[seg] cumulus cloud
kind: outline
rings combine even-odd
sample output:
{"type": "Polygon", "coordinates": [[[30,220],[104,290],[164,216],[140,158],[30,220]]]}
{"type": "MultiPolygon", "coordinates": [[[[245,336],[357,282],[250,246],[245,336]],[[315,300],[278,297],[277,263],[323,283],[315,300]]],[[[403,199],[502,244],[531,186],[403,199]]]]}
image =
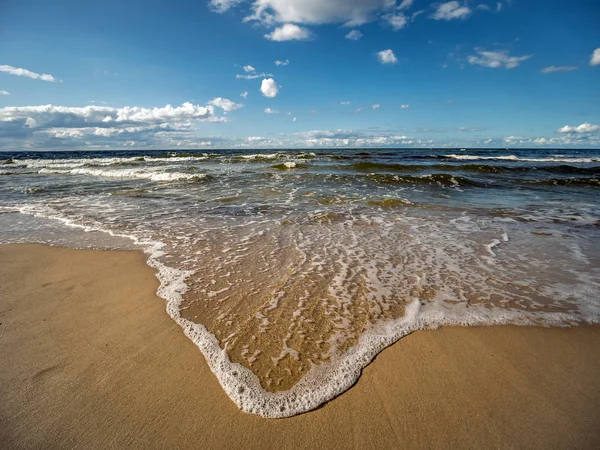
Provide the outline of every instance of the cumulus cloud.
{"type": "Polygon", "coordinates": [[[289,60],[287,59],[284,61],[280,60],[276,60],[275,63],[276,66],[285,66],[289,65],[289,60]]]}
{"type": "Polygon", "coordinates": [[[226,118],[215,114],[215,107],[212,103],[219,104],[218,108],[237,109],[239,105],[218,97],[205,106],[187,103],[174,107],[170,105],[158,108],[130,107],[117,108],[105,106],[90,105],[83,107],[71,107],[51,105],[6,107],[0,109],[0,140],[20,139],[19,144],[36,146],[41,149],[47,146],[78,145],[86,144],[88,140],[96,144],[103,142],[112,145],[123,146],[125,141],[148,142],[162,139],[161,143],[165,143],[166,136],[170,135],[184,137],[189,134],[197,123],[206,122],[225,122],[226,118]]]}
{"type": "Polygon", "coordinates": [[[319,130],[297,133],[295,134],[304,145],[312,147],[364,147],[379,146],[402,145],[410,145],[421,144],[423,141],[410,139],[406,136],[391,133],[387,134],[377,134],[377,132],[365,131],[360,131],[337,129],[339,130],[319,130]]]}
{"type": "Polygon", "coordinates": [[[137,123],[154,124],[185,121],[192,120],[197,121],[214,122],[224,121],[224,118],[216,117],[213,105],[204,106],[194,105],[187,102],[177,107],[167,106],[160,108],[127,107],[117,108],[91,105],[83,107],[70,107],[50,105],[6,107],[0,109],[0,121],[25,120],[28,127],[37,129],[44,128],[69,128],[100,127],[105,128],[114,126],[135,124],[137,123]]]}
{"type": "Polygon", "coordinates": [[[468,56],[468,62],[473,65],[478,65],[489,68],[500,68],[511,69],[519,66],[521,62],[529,59],[534,55],[527,55],[518,57],[514,56],[509,56],[507,50],[499,51],[486,51],[480,48],[476,48],[475,50],[477,54],[468,56]]]}
{"type": "Polygon", "coordinates": [[[409,109],[410,107],[410,105],[408,104],[403,104],[402,106],[401,104],[401,109],[409,109]]]}
{"type": "Polygon", "coordinates": [[[252,6],[253,14],[244,20],[249,21],[259,21],[266,24],[281,23],[323,24],[330,23],[342,23],[348,26],[357,26],[374,20],[378,14],[391,8],[396,4],[395,0],[256,0],[252,6]]]}
{"type": "Polygon", "coordinates": [[[227,99],[219,97],[210,101],[209,104],[217,107],[222,109],[227,112],[233,111],[239,109],[243,107],[243,105],[241,104],[236,103],[228,99],[227,99]]]}
{"type": "Polygon", "coordinates": [[[407,17],[401,13],[396,14],[388,14],[383,16],[383,20],[387,22],[391,26],[394,31],[396,31],[403,28],[407,25],[408,21],[407,17]]]}
{"type": "Polygon", "coordinates": [[[600,131],[600,125],[593,125],[587,122],[576,126],[569,126],[567,125],[557,130],[557,133],[595,133],[600,131]]]}
{"type": "Polygon", "coordinates": [[[307,29],[299,26],[292,23],[287,23],[282,26],[275,28],[271,33],[265,34],[264,38],[274,41],[304,40],[309,40],[312,36],[311,32],[307,29]]]}
{"type": "Polygon", "coordinates": [[[344,38],[351,40],[356,40],[354,41],[360,40],[363,35],[363,33],[358,30],[354,29],[356,30],[352,30],[344,36],[346,37],[344,38]]]}
{"type": "Polygon", "coordinates": [[[573,71],[578,69],[578,67],[574,66],[550,66],[542,69],[539,71],[543,74],[546,74],[556,72],[568,72],[573,71]]]}
{"type": "Polygon", "coordinates": [[[27,77],[33,79],[38,79],[43,81],[54,82],[59,81],[55,77],[49,74],[44,74],[46,73],[41,74],[33,72],[29,70],[21,68],[17,68],[9,65],[0,65],[0,72],[4,72],[13,75],[18,76],[22,76],[27,77]]]}
{"type": "Polygon", "coordinates": [[[267,108],[264,110],[264,114],[279,114],[279,111],[271,109],[272,108],[267,108]]]}
{"type": "Polygon", "coordinates": [[[591,66],[595,66],[600,65],[600,48],[596,48],[593,52],[590,59],[590,64],[591,66]]]}
{"type": "Polygon", "coordinates": [[[255,72],[256,70],[253,66],[249,65],[247,65],[243,67],[244,72],[255,72]]]}
{"type": "Polygon", "coordinates": [[[221,13],[225,12],[231,8],[238,5],[245,0],[211,0],[209,3],[209,8],[215,12],[221,13]]]}
{"type": "Polygon", "coordinates": [[[448,2],[437,5],[437,10],[430,16],[435,20],[444,20],[448,21],[458,19],[465,19],[469,17],[472,12],[470,8],[464,5],[460,5],[458,1],[450,1],[448,2]]]}
{"type": "MultiPolygon", "coordinates": [[[[391,25],[394,30],[402,29],[419,15],[430,11],[432,19],[439,20],[467,19],[474,11],[465,2],[451,1],[440,3],[434,3],[432,7],[427,7],[411,13],[409,10],[413,7],[414,0],[262,0],[249,0],[251,13],[242,20],[246,22],[257,22],[264,26],[273,27],[285,25],[293,24],[299,27],[305,25],[340,24],[349,27],[357,27],[378,20],[391,25]]],[[[244,0],[211,0],[211,8],[219,12],[224,12],[244,0]]],[[[347,34],[346,38],[357,40],[363,35],[356,29],[347,34]]],[[[484,9],[492,11],[491,7],[483,5],[474,9],[484,9]]],[[[269,33],[265,37],[272,39],[273,34],[269,33]]],[[[502,7],[499,3],[496,9],[499,12],[502,7]]],[[[275,36],[280,35],[283,31],[279,30],[275,36]]]]}
{"type": "Polygon", "coordinates": [[[380,105],[378,104],[373,104],[372,107],[373,110],[376,110],[380,108],[380,105]]]}
{"type": "Polygon", "coordinates": [[[538,137],[509,136],[502,139],[506,145],[511,146],[531,147],[532,145],[541,146],[551,146],[555,147],[562,146],[584,146],[582,147],[596,146],[600,144],[600,140],[595,135],[587,134],[567,134],[562,136],[546,137],[542,136],[538,137]]]}
{"type": "Polygon", "coordinates": [[[248,91],[245,91],[241,93],[240,96],[241,97],[245,99],[247,99],[248,93],[248,91]]]}
{"type": "Polygon", "coordinates": [[[9,92],[5,90],[0,90],[0,95],[9,95],[9,92]]]}
{"type": "Polygon", "coordinates": [[[263,79],[262,81],[260,90],[264,96],[269,98],[273,98],[277,96],[279,91],[279,87],[276,83],[273,78],[269,78],[267,79],[263,79]]]}
{"type": "Polygon", "coordinates": [[[339,103],[342,105],[350,105],[351,102],[349,101],[344,101],[339,103]]]}
{"type": "Polygon", "coordinates": [[[397,62],[398,61],[395,55],[391,49],[386,49],[388,50],[383,50],[376,53],[377,56],[380,63],[385,64],[392,64],[397,62]]]}

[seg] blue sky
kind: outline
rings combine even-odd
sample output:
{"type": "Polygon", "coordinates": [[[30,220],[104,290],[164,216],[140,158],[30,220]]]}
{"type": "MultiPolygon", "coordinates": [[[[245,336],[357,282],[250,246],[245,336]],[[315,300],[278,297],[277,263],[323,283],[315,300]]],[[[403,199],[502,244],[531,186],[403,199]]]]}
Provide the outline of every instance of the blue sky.
{"type": "Polygon", "coordinates": [[[600,147],[600,4],[595,0],[430,1],[426,0],[284,0],[119,1],[87,2],[76,1],[4,0],[0,5],[0,147],[13,149],[110,148],[345,147],[391,146],[396,147],[600,147]]]}

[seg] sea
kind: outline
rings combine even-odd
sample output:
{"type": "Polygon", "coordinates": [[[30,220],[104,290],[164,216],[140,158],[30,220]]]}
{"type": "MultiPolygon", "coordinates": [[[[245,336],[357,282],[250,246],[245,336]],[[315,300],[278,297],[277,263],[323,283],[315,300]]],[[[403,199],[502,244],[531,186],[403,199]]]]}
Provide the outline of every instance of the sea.
{"type": "Polygon", "coordinates": [[[227,394],[243,411],[271,418],[286,417],[312,410],[351,387],[367,364],[386,347],[413,331],[448,326],[516,325],[577,326],[600,323],[600,150],[530,149],[365,149],[165,151],[0,151],[0,243],[36,242],[74,248],[144,250],[161,283],[157,294],[165,300],[166,311],[199,348],[227,394]]]}

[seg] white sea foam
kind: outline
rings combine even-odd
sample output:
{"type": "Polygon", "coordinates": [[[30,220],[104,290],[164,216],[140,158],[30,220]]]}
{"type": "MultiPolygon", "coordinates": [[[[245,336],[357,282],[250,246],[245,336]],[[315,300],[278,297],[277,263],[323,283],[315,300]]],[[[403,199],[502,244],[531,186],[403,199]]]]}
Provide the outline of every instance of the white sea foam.
{"type": "Polygon", "coordinates": [[[192,174],[176,172],[152,171],[145,169],[101,169],[80,167],[82,168],[64,169],[46,168],[40,169],[38,173],[43,174],[64,174],[85,175],[98,177],[115,178],[123,178],[146,179],[158,182],[166,182],[199,180],[207,177],[207,174],[192,174]]]}
{"type": "MultiPolygon", "coordinates": [[[[118,234],[99,225],[81,225],[45,206],[29,206],[16,209],[22,213],[58,220],[68,226],[80,228],[86,231],[103,231],[111,235],[129,238],[148,254],[148,265],[156,269],[160,285],[157,294],[166,300],[166,311],[182,328],[184,332],[199,348],[205,357],[211,369],[228,395],[243,411],[269,418],[279,418],[291,416],[311,410],[342,393],[353,385],[359,377],[363,368],[383,349],[414,330],[433,329],[447,325],[487,325],[498,324],[563,326],[581,318],[566,313],[530,312],[472,306],[458,305],[451,306],[440,301],[436,301],[423,306],[418,298],[413,298],[405,309],[405,315],[399,319],[382,322],[372,326],[359,338],[358,343],[341,357],[328,364],[315,365],[301,380],[288,391],[278,392],[268,392],[262,388],[258,379],[250,370],[239,364],[231,362],[225,350],[221,348],[216,337],[203,326],[182,318],[180,314],[180,307],[188,287],[185,282],[194,272],[170,267],[160,261],[166,247],[162,242],[142,239],[133,234],[118,234]]],[[[598,308],[589,311],[588,323],[598,322],[598,308]]]]}
{"type": "Polygon", "coordinates": [[[515,155],[495,156],[464,155],[463,155],[452,154],[446,155],[446,157],[458,160],[498,160],[526,162],[553,162],[576,163],[584,163],[599,162],[600,159],[595,158],[559,157],[537,158],[522,158],[515,155]]]}
{"type": "Polygon", "coordinates": [[[120,165],[135,165],[141,163],[155,163],[159,164],[166,163],[191,162],[203,161],[209,159],[209,155],[201,154],[196,156],[191,156],[179,157],[175,156],[169,157],[151,157],[147,156],[135,157],[90,158],[74,158],[52,159],[27,159],[17,160],[19,165],[25,165],[29,168],[53,168],[57,169],[62,168],[93,167],[97,166],[102,167],[120,165]]]}

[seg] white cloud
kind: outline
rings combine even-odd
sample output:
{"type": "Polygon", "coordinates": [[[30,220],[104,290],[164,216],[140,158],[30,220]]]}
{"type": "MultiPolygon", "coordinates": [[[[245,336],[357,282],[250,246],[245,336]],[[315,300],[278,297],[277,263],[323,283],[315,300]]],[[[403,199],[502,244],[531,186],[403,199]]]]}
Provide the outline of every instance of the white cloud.
{"type": "MultiPolygon", "coordinates": [[[[266,35],[269,40],[291,40],[281,38],[283,31],[281,25],[294,25],[303,30],[302,39],[310,39],[309,31],[300,27],[308,25],[339,24],[349,27],[357,27],[378,20],[388,23],[396,30],[403,28],[421,14],[432,11],[431,18],[438,20],[445,20],[466,19],[473,13],[473,9],[466,5],[467,1],[449,1],[442,3],[433,3],[433,8],[427,7],[411,13],[409,10],[414,6],[414,0],[256,0],[249,0],[251,13],[242,20],[246,22],[257,22],[266,27],[273,27],[280,26],[274,32],[266,35]]],[[[245,0],[211,0],[212,10],[223,12],[245,0]]],[[[362,35],[359,30],[354,30],[345,35],[349,39],[359,40],[362,35]]],[[[493,7],[483,6],[473,8],[492,10],[493,7]]],[[[497,12],[501,9],[501,4],[497,4],[497,12]]],[[[290,32],[284,35],[289,36],[290,32]]]]}
{"type": "Polygon", "coordinates": [[[410,105],[408,104],[403,104],[402,106],[401,104],[401,109],[409,109],[410,107],[410,105]]]}
{"type": "Polygon", "coordinates": [[[243,79],[250,80],[254,79],[267,77],[271,77],[273,75],[270,73],[266,73],[262,72],[264,73],[260,73],[240,74],[236,74],[236,79],[243,79]]]}
{"type": "Polygon", "coordinates": [[[297,119],[295,116],[292,121],[295,122],[297,121],[297,119]]]}
{"type": "Polygon", "coordinates": [[[600,48],[596,48],[593,52],[590,59],[590,64],[591,66],[595,66],[600,65],[600,48]]]}
{"type": "Polygon", "coordinates": [[[311,147],[359,147],[376,146],[399,145],[408,145],[421,144],[421,140],[415,141],[403,135],[388,134],[382,135],[364,131],[356,131],[339,129],[337,130],[330,130],[322,131],[318,130],[296,133],[302,144],[311,147]]]}
{"type": "Polygon", "coordinates": [[[0,90],[0,95],[8,95],[11,94],[7,91],[5,90],[0,90]]]}
{"type": "Polygon", "coordinates": [[[409,8],[413,5],[414,1],[415,0],[403,0],[400,5],[398,5],[397,9],[400,10],[404,10],[409,8]]]}
{"type": "MultiPolygon", "coordinates": [[[[5,107],[0,109],[0,141],[17,143],[24,148],[62,148],[66,145],[92,145],[123,147],[127,141],[135,141],[140,145],[156,143],[162,147],[174,145],[173,137],[183,141],[194,133],[196,125],[203,122],[227,122],[226,117],[215,115],[216,107],[211,104],[204,106],[184,103],[179,106],[173,107],[169,105],[159,108],[131,107],[116,108],[105,106],[90,105],[83,107],[71,107],[52,105],[5,107]]],[[[231,105],[224,99],[214,101],[229,109],[237,107],[231,105]]],[[[217,141],[222,138],[210,138],[217,141]]]]}
{"type": "Polygon", "coordinates": [[[363,109],[362,107],[359,107],[354,110],[354,114],[356,114],[360,113],[363,109]]]}
{"type": "Polygon", "coordinates": [[[600,131],[600,125],[593,125],[587,122],[576,126],[569,126],[567,125],[557,130],[557,133],[595,133],[600,131]]]}
{"type": "Polygon", "coordinates": [[[280,60],[276,60],[275,63],[276,66],[285,66],[289,65],[289,60],[287,59],[284,61],[280,60]]]}
{"type": "Polygon", "coordinates": [[[248,91],[245,91],[241,93],[240,96],[241,97],[245,99],[247,99],[248,93],[248,91]]]}
{"type": "Polygon", "coordinates": [[[373,104],[372,107],[373,110],[376,110],[380,108],[380,105],[378,104],[373,104]]]}
{"type": "Polygon", "coordinates": [[[376,53],[377,56],[380,63],[385,64],[392,64],[397,62],[398,61],[395,55],[391,49],[387,49],[376,53]]]}
{"type": "Polygon", "coordinates": [[[396,31],[403,28],[407,25],[408,21],[407,17],[404,14],[401,13],[397,14],[388,14],[382,17],[388,23],[389,23],[393,30],[396,31]]]}
{"type": "Polygon", "coordinates": [[[209,3],[209,8],[215,12],[221,13],[225,12],[231,8],[243,2],[245,0],[211,0],[209,3]]]}
{"type": "Polygon", "coordinates": [[[249,65],[247,65],[243,67],[244,72],[255,72],[256,70],[253,66],[249,65]]]}
{"type": "Polygon", "coordinates": [[[414,22],[417,17],[425,13],[427,11],[423,10],[421,10],[414,12],[411,16],[411,22],[414,22]]]}
{"type": "Polygon", "coordinates": [[[129,107],[117,108],[91,105],[83,107],[70,107],[50,105],[7,107],[0,109],[0,121],[24,120],[29,128],[71,128],[94,127],[109,127],[121,124],[140,123],[155,124],[186,121],[190,120],[203,121],[224,121],[224,118],[215,117],[213,105],[204,106],[194,105],[187,102],[177,107],[167,106],[160,108],[129,107]]]}
{"type": "Polygon", "coordinates": [[[430,16],[436,20],[444,20],[448,21],[456,19],[465,19],[469,17],[472,12],[470,8],[466,6],[461,6],[458,1],[450,1],[448,2],[437,5],[437,10],[430,16]]]}
{"type": "Polygon", "coordinates": [[[97,106],[69,107],[49,105],[0,108],[0,138],[19,138],[30,137],[40,141],[49,137],[60,138],[83,136],[95,136],[99,137],[124,136],[147,140],[156,136],[177,133],[188,133],[195,122],[226,122],[225,117],[216,117],[213,105],[202,106],[185,103],[178,107],[149,108],[131,107],[118,108],[97,106]]]}
{"type": "Polygon", "coordinates": [[[600,140],[595,135],[585,134],[567,134],[567,135],[551,137],[534,137],[512,136],[504,137],[503,140],[506,145],[513,146],[530,147],[532,144],[542,146],[542,145],[558,147],[559,146],[585,146],[583,147],[597,146],[600,144],[600,140]]]}
{"type": "Polygon", "coordinates": [[[264,37],[270,40],[275,41],[304,40],[309,40],[312,36],[311,32],[307,29],[299,26],[292,23],[287,23],[282,26],[276,28],[270,33],[265,35],[264,37]]]}
{"type": "Polygon", "coordinates": [[[339,103],[342,105],[350,105],[351,102],[349,101],[344,101],[339,103]]]}
{"type": "Polygon", "coordinates": [[[271,109],[272,108],[267,108],[264,110],[264,114],[279,114],[279,111],[271,109]]]}
{"type": "Polygon", "coordinates": [[[358,30],[354,29],[356,30],[352,30],[344,36],[346,37],[344,38],[351,40],[356,40],[354,41],[360,40],[363,35],[363,33],[358,30]]]}
{"type": "Polygon", "coordinates": [[[539,71],[543,74],[546,74],[556,72],[568,72],[573,71],[578,69],[578,67],[574,66],[550,66],[542,69],[539,71]]]}
{"type": "Polygon", "coordinates": [[[233,111],[239,109],[243,107],[243,105],[241,104],[236,103],[228,99],[227,99],[219,97],[209,101],[209,104],[217,107],[222,109],[227,112],[233,111]]]}
{"type": "Polygon", "coordinates": [[[272,98],[276,97],[279,91],[279,87],[276,83],[272,78],[267,78],[269,79],[263,79],[262,81],[260,90],[265,97],[272,98]]]}
{"type": "Polygon", "coordinates": [[[39,74],[22,68],[18,68],[8,65],[0,65],[0,72],[4,72],[12,75],[19,76],[23,76],[28,77],[32,79],[39,79],[43,81],[54,82],[58,81],[56,78],[49,74],[39,74]]]}
{"type": "Polygon", "coordinates": [[[333,23],[343,23],[348,26],[357,26],[374,20],[380,12],[388,10],[395,5],[395,0],[256,0],[253,4],[253,14],[244,20],[249,21],[256,20],[266,24],[283,23],[320,24],[333,23]]]}
{"type": "Polygon", "coordinates": [[[486,51],[477,47],[476,50],[477,56],[473,55],[468,56],[468,62],[473,65],[478,65],[490,68],[500,68],[511,69],[519,66],[521,62],[530,58],[534,55],[527,55],[519,57],[509,56],[507,50],[499,51],[486,51]]]}

